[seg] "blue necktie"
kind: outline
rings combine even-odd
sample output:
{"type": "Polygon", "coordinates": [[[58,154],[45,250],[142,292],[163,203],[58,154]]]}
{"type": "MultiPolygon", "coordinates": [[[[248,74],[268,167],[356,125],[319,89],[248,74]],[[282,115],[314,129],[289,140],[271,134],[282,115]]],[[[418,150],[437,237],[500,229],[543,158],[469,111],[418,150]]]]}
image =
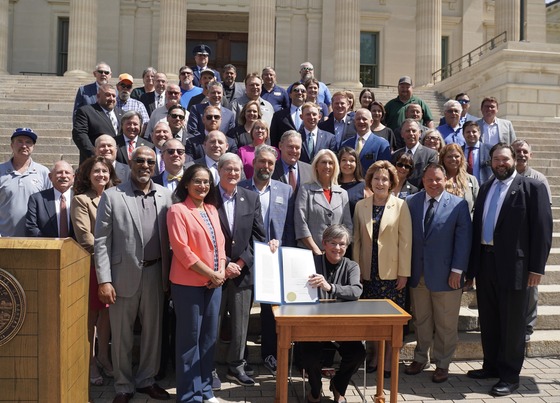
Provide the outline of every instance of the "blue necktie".
{"type": "Polygon", "coordinates": [[[483,239],[484,243],[488,244],[492,243],[495,225],[497,208],[498,202],[503,185],[504,182],[498,181],[488,207],[486,218],[483,225],[483,239]]]}

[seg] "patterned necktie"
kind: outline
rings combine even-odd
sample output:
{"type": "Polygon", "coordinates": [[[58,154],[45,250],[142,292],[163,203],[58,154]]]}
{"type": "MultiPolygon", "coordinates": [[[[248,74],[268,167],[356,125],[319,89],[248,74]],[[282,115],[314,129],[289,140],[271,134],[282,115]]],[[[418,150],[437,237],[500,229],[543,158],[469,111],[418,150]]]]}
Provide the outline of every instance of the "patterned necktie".
{"type": "Polygon", "coordinates": [[[168,174],[168,175],[167,179],[169,183],[170,182],[175,180],[179,182],[182,178],[183,177],[183,173],[181,173],[177,175],[168,174]]]}
{"type": "Polygon", "coordinates": [[[292,165],[290,165],[289,168],[289,173],[288,177],[289,181],[289,184],[292,188],[295,193],[297,185],[297,180],[295,172],[295,167],[292,165]]]}
{"type": "Polygon", "coordinates": [[[115,134],[119,133],[118,132],[118,123],[113,110],[109,112],[107,112],[107,116],[108,116],[111,122],[114,129],[115,134]]]}
{"type": "Polygon", "coordinates": [[[356,150],[356,152],[359,156],[363,147],[364,142],[364,138],[361,136],[358,137],[358,142],[356,150]]]}
{"type": "Polygon", "coordinates": [[[132,157],[132,153],[135,147],[135,142],[134,140],[130,140],[128,144],[128,159],[130,160],[132,157]]]}
{"type": "Polygon", "coordinates": [[[156,94],[156,108],[163,106],[163,96],[160,94],[156,94]]]}
{"type": "Polygon", "coordinates": [[[493,244],[493,238],[495,226],[498,201],[499,200],[501,191],[503,186],[503,182],[498,181],[488,207],[487,213],[483,225],[483,239],[484,243],[489,244],[493,244]]]}
{"type": "Polygon", "coordinates": [[[474,160],[473,147],[468,147],[467,166],[467,172],[472,175],[473,173],[474,160]]]}
{"type": "Polygon", "coordinates": [[[314,141],[313,137],[314,137],[312,132],[309,132],[308,135],[308,143],[307,141],[309,156],[310,160],[314,159],[313,158],[314,152],[314,141]]]}
{"type": "Polygon", "coordinates": [[[68,237],[69,228],[68,225],[68,217],[66,201],[65,196],[61,193],[60,200],[60,221],[59,236],[60,238],[64,238],[68,237]]]}
{"type": "Polygon", "coordinates": [[[426,211],[426,213],[424,219],[424,233],[426,234],[428,231],[433,220],[434,214],[434,204],[436,200],[432,197],[429,201],[429,205],[426,211]]]}

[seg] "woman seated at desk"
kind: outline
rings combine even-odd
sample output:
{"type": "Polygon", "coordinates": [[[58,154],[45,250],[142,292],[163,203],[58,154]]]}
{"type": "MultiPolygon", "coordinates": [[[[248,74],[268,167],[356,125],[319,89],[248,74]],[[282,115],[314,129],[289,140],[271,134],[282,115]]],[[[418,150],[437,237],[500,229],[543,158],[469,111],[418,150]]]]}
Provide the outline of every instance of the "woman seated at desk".
{"type": "MultiPolygon", "coordinates": [[[[358,300],[362,292],[362,286],[360,282],[360,270],[358,264],[344,256],[351,239],[350,232],[344,225],[336,224],[327,227],[323,234],[322,241],[323,254],[314,257],[315,261],[316,273],[309,278],[309,284],[313,287],[319,289],[319,299],[335,299],[339,301],[351,301],[358,300]]],[[[365,351],[360,341],[336,342],[335,347],[341,356],[340,367],[330,382],[330,389],[333,393],[335,402],[347,402],[344,396],[351,378],[365,358],[365,351]]],[[[307,372],[311,390],[307,397],[307,402],[319,402],[321,391],[321,353],[326,343],[332,348],[332,342],[305,342],[300,344],[301,363],[307,372]]]]}

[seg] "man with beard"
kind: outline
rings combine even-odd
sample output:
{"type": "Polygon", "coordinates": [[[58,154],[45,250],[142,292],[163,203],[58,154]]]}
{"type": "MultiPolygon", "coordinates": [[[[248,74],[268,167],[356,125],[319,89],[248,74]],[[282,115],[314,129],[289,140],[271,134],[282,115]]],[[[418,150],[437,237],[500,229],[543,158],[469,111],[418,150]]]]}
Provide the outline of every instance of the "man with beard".
{"type": "Polygon", "coordinates": [[[132,110],[137,112],[141,115],[143,124],[141,132],[141,137],[149,120],[149,116],[144,105],[139,101],[135,99],[131,98],[131,93],[133,82],[133,77],[126,73],[122,73],[124,74],[119,75],[119,81],[117,84],[117,90],[118,94],[117,98],[116,107],[121,109],[124,113],[125,112],[132,110]]]}
{"type": "Polygon", "coordinates": [[[429,128],[434,128],[432,113],[428,105],[421,99],[413,95],[413,90],[412,79],[408,76],[402,76],[398,82],[398,96],[388,102],[385,106],[386,113],[385,120],[385,124],[394,131],[402,124],[405,119],[405,109],[408,104],[413,103],[419,104],[422,109],[423,120],[422,123],[429,128]]]}
{"type": "Polygon", "coordinates": [[[137,111],[129,111],[124,114],[121,120],[122,134],[116,138],[117,150],[117,161],[127,165],[134,149],[142,146],[146,146],[153,149],[153,144],[147,140],[140,137],[142,125],[142,117],[137,111]]]}
{"type": "Polygon", "coordinates": [[[109,134],[116,137],[119,131],[120,127],[119,123],[122,115],[122,111],[116,107],[116,92],[114,87],[108,83],[100,86],[97,95],[97,102],[91,105],[84,105],[77,110],[74,117],[72,136],[74,142],[80,151],[80,164],[86,159],[94,154],[94,143],[97,137],[102,134],[109,134]]]}
{"type": "Polygon", "coordinates": [[[130,181],[104,191],[99,204],[95,230],[94,253],[98,285],[98,295],[101,302],[109,305],[112,339],[112,356],[116,395],[112,403],[128,403],[136,391],[148,395],[153,399],[170,400],[169,393],[156,384],[154,378],[159,370],[162,321],[164,294],[169,288],[170,249],[166,218],[167,210],[172,204],[170,191],[151,180],[156,162],[154,150],[143,146],[133,150],[129,163],[131,170],[130,181]],[[142,326],[142,333],[140,339],[140,356],[136,374],[133,374],[132,349],[134,338],[134,324],[138,315],[142,326]]]}
{"type": "MultiPolygon", "coordinates": [[[[330,108],[331,104],[331,95],[329,90],[327,86],[323,82],[319,81],[319,91],[317,97],[317,103],[323,103],[330,108]]],[[[299,82],[303,84],[308,80],[312,78],[315,78],[314,73],[314,66],[309,62],[305,62],[300,65],[300,78],[299,82]]],[[[289,94],[291,91],[291,87],[287,90],[289,94]]]]}
{"type": "Polygon", "coordinates": [[[290,104],[290,99],[287,91],[283,88],[277,85],[276,78],[276,73],[272,66],[267,66],[262,70],[263,86],[262,84],[261,98],[269,102],[273,107],[275,113],[283,109],[287,109],[290,104]]]}
{"type": "Polygon", "coordinates": [[[467,279],[476,279],[476,287],[483,352],[484,356],[482,369],[468,371],[467,376],[476,379],[499,378],[498,382],[491,388],[490,394],[496,396],[507,396],[519,388],[519,376],[524,360],[525,347],[527,300],[528,287],[535,287],[540,283],[552,243],[552,216],[549,197],[545,185],[531,178],[525,177],[516,173],[513,147],[505,143],[497,143],[490,151],[492,171],[495,178],[484,183],[481,187],[475,205],[473,220],[473,239],[467,279]]]}
{"type": "Polygon", "coordinates": [[[226,64],[223,68],[223,79],[222,83],[223,87],[223,96],[224,98],[223,103],[225,107],[230,108],[232,103],[237,99],[244,95],[244,89],[241,83],[236,83],[235,81],[237,76],[236,67],[231,64],[226,64]]]}
{"type": "Polygon", "coordinates": [[[100,86],[108,83],[111,76],[111,68],[106,62],[99,62],[96,66],[93,72],[96,81],[93,83],[81,86],[79,88],[76,95],[74,104],[73,113],[75,114],[79,108],[85,105],[90,105],[96,103],[97,99],[96,95],[97,95],[100,86]]]}
{"type": "Polygon", "coordinates": [[[181,105],[188,105],[191,98],[197,95],[202,93],[202,88],[194,85],[193,80],[194,76],[193,72],[191,68],[187,66],[180,67],[179,75],[180,81],[179,85],[182,93],[180,101],[181,105]]]}
{"type": "Polygon", "coordinates": [[[191,106],[187,124],[187,129],[190,137],[193,137],[204,132],[204,111],[207,106],[213,106],[219,108],[221,112],[221,121],[219,130],[225,133],[232,129],[236,126],[233,112],[224,106],[223,99],[223,92],[224,88],[221,83],[213,80],[206,84],[208,101],[191,106]]]}
{"type": "MultiPolygon", "coordinates": [[[[204,149],[203,144],[207,135],[213,131],[219,131],[222,124],[222,108],[210,105],[208,105],[204,110],[202,119],[204,127],[204,131],[197,135],[188,139],[185,146],[187,154],[194,160],[204,157],[204,149]]],[[[235,154],[237,153],[237,146],[235,141],[231,138],[227,136],[228,151],[235,154]]]]}
{"type": "Polygon", "coordinates": [[[74,171],[72,167],[68,162],[62,160],[56,162],[49,174],[49,178],[53,184],[52,188],[36,193],[30,196],[28,204],[28,210],[26,216],[26,236],[31,237],[49,237],[58,238],[73,237],[73,231],[70,218],[70,206],[73,195],[72,187],[74,182],[74,171]]]}
{"type": "MultiPolygon", "coordinates": [[[[254,171],[253,178],[240,182],[239,187],[254,191],[259,195],[261,206],[261,212],[264,226],[265,242],[273,240],[283,240],[286,234],[293,233],[293,191],[289,185],[273,179],[272,175],[277,159],[277,152],[275,148],[267,145],[262,145],[256,148],[253,163],[254,171]]],[[[260,315],[262,340],[261,347],[261,355],[265,368],[275,376],[277,367],[276,358],[277,343],[275,327],[275,321],[270,304],[261,304],[261,311],[260,315]]]]}
{"type": "MultiPolygon", "coordinates": [[[[551,205],[552,205],[552,199],[550,187],[547,179],[544,174],[528,166],[533,156],[530,145],[524,140],[519,139],[513,142],[512,146],[515,152],[516,160],[516,170],[519,175],[532,178],[542,183],[546,186],[551,205]]],[[[529,341],[530,337],[533,332],[537,317],[538,295],[538,286],[533,287],[528,287],[527,325],[526,328],[526,341],[529,341]]]]}

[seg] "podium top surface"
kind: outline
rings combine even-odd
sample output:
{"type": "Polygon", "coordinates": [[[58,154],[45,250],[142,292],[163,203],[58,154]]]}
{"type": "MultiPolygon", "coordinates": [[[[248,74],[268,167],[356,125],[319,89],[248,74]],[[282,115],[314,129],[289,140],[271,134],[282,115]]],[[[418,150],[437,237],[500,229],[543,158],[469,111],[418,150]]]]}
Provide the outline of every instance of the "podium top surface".
{"type": "Polygon", "coordinates": [[[407,316],[409,315],[390,300],[381,299],[379,300],[365,300],[338,302],[322,302],[315,304],[288,304],[275,307],[274,311],[276,316],[288,317],[303,316],[365,316],[380,315],[385,316],[389,315],[396,316],[407,316]]]}

